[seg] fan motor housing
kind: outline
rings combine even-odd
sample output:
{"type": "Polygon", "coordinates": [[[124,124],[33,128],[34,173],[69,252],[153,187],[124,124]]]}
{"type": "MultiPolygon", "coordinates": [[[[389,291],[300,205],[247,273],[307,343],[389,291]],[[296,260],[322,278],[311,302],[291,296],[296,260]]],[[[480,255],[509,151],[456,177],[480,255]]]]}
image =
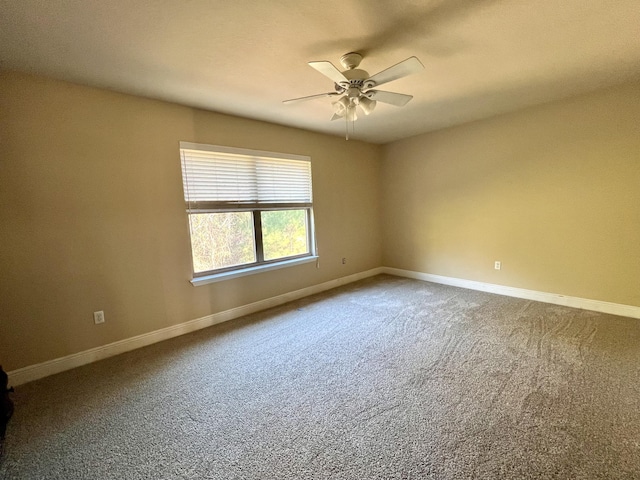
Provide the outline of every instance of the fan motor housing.
{"type": "Polygon", "coordinates": [[[347,71],[342,72],[345,77],[350,81],[348,82],[342,82],[336,85],[336,90],[341,91],[348,91],[350,97],[357,97],[360,93],[364,86],[364,80],[368,79],[370,75],[366,71],[358,69],[345,70],[347,71]]]}
{"type": "Polygon", "coordinates": [[[353,80],[359,80],[361,81],[366,79],[369,78],[369,74],[365,71],[360,69],[352,69],[342,72],[342,73],[349,81],[350,79],[350,83],[353,83],[353,80]]]}

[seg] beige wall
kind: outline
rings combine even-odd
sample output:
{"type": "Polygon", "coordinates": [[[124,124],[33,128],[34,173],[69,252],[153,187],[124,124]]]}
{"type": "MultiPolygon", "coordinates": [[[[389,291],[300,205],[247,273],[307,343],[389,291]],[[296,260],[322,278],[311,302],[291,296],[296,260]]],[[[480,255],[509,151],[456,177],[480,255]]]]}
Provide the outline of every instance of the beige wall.
{"type": "Polygon", "coordinates": [[[386,147],[383,162],[383,262],[385,266],[636,306],[640,306],[640,84],[632,84],[396,142],[386,147]],[[493,270],[495,260],[502,261],[502,271],[493,270]]]}
{"type": "Polygon", "coordinates": [[[21,74],[0,74],[0,364],[11,370],[102,345],[382,265],[378,201],[381,147],[303,131],[21,74]],[[198,287],[192,287],[187,220],[184,212],[178,147],[180,140],[307,155],[312,158],[317,241],[321,258],[319,270],[313,263],[198,287]],[[92,311],[105,310],[106,324],[93,325],[92,311]],[[346,266],[339,261],[347,256],[346,266]]]}

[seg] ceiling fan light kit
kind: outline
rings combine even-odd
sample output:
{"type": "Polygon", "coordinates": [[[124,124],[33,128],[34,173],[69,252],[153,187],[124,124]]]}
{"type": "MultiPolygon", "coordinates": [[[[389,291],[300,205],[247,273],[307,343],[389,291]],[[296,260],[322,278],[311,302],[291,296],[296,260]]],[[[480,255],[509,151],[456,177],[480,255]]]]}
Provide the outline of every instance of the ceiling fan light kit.
{"type": "Polygon", "coordinates": [[[345,70],[341,71],[328,61],[317,61],[309,62],[310,66],[324,75],[334,82],[334,92],[323,93],[284,101],[285,104],[296,103],[322,97],[340,97],[332,103],[334,114],[330,120],[345,118],[347,125],[347,141],[348,139],[348,122],[354,123],[357,118],[357,106],[361,109],[365,115],[369,115],[375,108],[378,101],[396,106],[403,106],[414,97],[409,95],[386,91],[376,90],[376,87],[420,71],[425,68],[415,56],[407,59],[372,76],[366,71],[358,68],[363,58],[361,54],[351,51],[340,58],[340,63],[345,70]]]}
{"type": "Polygon", "coordinates": [[[374,109],[377,103],[375,100],[372,100],[367,97],[363,95],[359,100],[359,105],[365,114],[365,115],[369,115],[374,109]]]}

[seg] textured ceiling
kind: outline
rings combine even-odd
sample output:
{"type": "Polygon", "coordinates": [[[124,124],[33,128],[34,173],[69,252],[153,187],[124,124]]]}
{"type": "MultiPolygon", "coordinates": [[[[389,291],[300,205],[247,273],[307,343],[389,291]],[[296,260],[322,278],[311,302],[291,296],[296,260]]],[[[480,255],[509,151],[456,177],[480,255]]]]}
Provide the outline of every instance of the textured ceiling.
{"type": "Polygon", "coordinates": [[[222,1],[200,0],[0,0],[0,68],[24,71],[203,108],[343,136],[346,124],[341,121],[330,122],[332,101],[326,98],[293,105],[283,105],[281,100],[332,91],[333,83],[305,63],[316,60],[328,60],[339,66],[340,55],[354,50],[366,56],[360,67],[372,74],[415,54],[426,67],[421,73],[384,85],[384,89],[414,95],[414,99],[403,108],[380,104],[371,115],[357,120],[352,138],[381,143],[640,78],[640,1],[636,0],[352,0],[303,2],[299,0],[246,0],[222,1]]]}

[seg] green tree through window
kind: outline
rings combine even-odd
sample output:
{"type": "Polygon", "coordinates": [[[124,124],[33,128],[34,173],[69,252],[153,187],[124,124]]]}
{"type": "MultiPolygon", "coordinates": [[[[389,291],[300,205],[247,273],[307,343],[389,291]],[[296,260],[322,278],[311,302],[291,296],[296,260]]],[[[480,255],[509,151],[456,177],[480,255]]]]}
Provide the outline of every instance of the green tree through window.
{"type": "Polygon", "coordinates": [[[262,226],[264,253],[265,260],[270,260],[278,258],[303,254],[309,251],[305,210],[283,210],[281,211],[268,211],[262,212],[262,226]]]}

